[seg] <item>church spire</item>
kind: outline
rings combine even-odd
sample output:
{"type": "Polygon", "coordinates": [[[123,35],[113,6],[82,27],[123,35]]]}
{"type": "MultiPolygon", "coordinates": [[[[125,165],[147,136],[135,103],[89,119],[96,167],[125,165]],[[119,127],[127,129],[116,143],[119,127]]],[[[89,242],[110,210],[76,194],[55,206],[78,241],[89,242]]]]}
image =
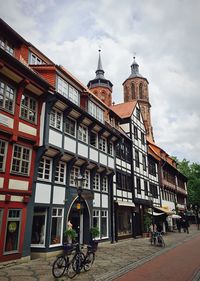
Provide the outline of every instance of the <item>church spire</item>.
{"type": "Polygon", "coordinates": [[[101,55],[101,50],[100,49],[98,50],[99,52],[98,64],[97,69],[95,73],[96,73],[96,79],[100,79],[98,78],[103,79],[104,79],[104,71],[102,66],[101,55]]]}
{"type": "Polygon", "coordinates": [[[102,65],[101,55],[101,51],[99,48],[98,52],[99,52],[97,69],[95,73],[96,73],[96,77],[92,80],[89,81],[87,85],[90,90],[99,98],[108,106],[111,106],[112,104],[112,88],[113,84],[108,80],[104,77],[104,71],[102,65]]]}
{"type": "Polygon", "coordinates": [[[142,77],[142,76],[139,72],[139,65],[135,60],[135,55],[133,58],[133,62],[131,66],[131,76],[130,74],[129,78],[138,77],[142,77]]]}

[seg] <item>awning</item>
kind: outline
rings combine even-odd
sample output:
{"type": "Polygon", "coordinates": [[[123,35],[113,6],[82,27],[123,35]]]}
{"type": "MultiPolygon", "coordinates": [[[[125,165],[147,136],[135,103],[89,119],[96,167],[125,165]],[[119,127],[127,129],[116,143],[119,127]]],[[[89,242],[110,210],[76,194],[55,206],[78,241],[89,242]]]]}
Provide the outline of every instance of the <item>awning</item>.
{"type": "MultiPolygon", "coordinates": [[[[153,216],[159,216],[165,214],[163,212],[161,213],[153,212],[153,216]]],[[[148,214],[152,215],[152,212],[148,212],[148,214]]]]}
{"type": "Polygon", "coordinates": [[[135,204],[132,202],[118,200],[114,202],[116,202],[119,206],[134,207],[135,207],[135,204]]]}
{"type": "Polygon", "coordinates": [[[171,215],[175,213],[173,211],[169,211],[167,208],[161,207],[155,207],[154,205],[154,209],[156,209],[168,215],[171,215]]]}

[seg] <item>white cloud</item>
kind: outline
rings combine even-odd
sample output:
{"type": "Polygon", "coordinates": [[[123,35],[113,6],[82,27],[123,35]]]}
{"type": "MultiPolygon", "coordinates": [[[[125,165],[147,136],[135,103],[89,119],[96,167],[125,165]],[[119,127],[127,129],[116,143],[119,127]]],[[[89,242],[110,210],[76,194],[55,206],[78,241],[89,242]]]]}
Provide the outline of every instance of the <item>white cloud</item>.
{"type": "Polygon", "coordinates": [[[53,0],[49,1],[29,0],[18,1],[8,0],[1,3],[0,16],[18,32],[37,47],[58,64],[62,64],[85,84],[94,77],[96,71],[99,45],[102,49],[102,60],[106,78],[111,80],[114,85],[113,90],[113,99],[117,102],[123,102],[123,94],[122,83],[130,74],[130,67],[134,53],[136,51],[136,59],[140,66],[140,73],[148,79],[151,106],[152,120],[156,142],[170,154],[193,161],[200,161],[200,144],[198,140],[200,133],[199,125],[200,119],[199,107],[200,101],[199,89],[200,85],[199,79],[200,75],[199,60],[200,38],[199,40],[200,20],[199,15],[200,1],[174,0],[165,1],[155,0],[128,0],[124,1],[116,0],[87,0],[83,1],[79,0],[53,0]]]}

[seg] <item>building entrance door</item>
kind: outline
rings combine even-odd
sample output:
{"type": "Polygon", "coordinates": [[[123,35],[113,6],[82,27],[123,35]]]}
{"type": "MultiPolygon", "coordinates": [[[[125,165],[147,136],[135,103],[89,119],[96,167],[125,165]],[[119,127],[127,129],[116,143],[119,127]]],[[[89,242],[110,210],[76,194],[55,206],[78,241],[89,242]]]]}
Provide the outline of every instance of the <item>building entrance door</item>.
{"type": "Polygon", "coordinates": [[[69,212],[69,216],[68,219],[72,224],[72,228],[75,229],[76,232],[79,238],[79,240],[81,244],[85,244],[89,243],[89,229],[90,223],[89,213],[87,205],[83,199],[81,202],[81,208],[79,209],[77,209],[77,205],[78,201],[77,199],[72,206],[69,212]]]}

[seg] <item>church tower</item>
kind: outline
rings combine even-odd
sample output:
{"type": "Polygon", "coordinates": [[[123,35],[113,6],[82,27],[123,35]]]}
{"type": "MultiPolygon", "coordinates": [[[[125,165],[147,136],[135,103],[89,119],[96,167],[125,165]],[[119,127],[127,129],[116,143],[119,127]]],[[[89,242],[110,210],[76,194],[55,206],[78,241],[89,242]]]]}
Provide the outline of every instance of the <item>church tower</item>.
{"type": "Polygon", "coordinates": [[[129,77],[125,80],[123,84],[124,90],[124,102],[128,102],[131,101],[136,100],[140,103],[141,113],[143,117],[145,126],[147,132],[147,136],[151,139],[150,140],[154,142],[153,131],[153,129],[151,123],[151,117],[150,110],[151,106],[149,101],[148,84],[149,84],[147,79],[142,76],[139,72],[139,66],[135,60],[134,56],[134,60],[131,66],[131,73],[129,77]]]}
{"type": "Polygon", "coordinates": [[[111,106],[112,104],[112,87],[113,85],[109,80],[105,79],[104,75],[104,71],[102,66],[101,57],[101,50],[99,50],[99,55],[97,68],[96,72],[96,76],[92,81],[91,79],[87,85],[87,86],[98,98],[108,106],[111,106]]]}

